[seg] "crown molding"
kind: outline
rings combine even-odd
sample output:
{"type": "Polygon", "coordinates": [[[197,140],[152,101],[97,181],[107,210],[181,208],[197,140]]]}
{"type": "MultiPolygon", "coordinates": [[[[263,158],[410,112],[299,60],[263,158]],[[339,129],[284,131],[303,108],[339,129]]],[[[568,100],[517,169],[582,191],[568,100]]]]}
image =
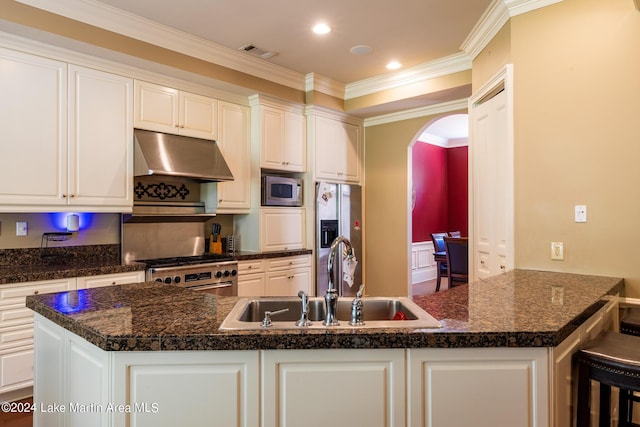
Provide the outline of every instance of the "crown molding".
{"type": "MultiPolygon", "coordinates": [[[[462,45],[460,53],[402,70],[346,84],[346,85],[315,73],[304,75],[289,69],[174,29],[92,0],[15,0],[21,3],[161,47],[298,90],[305,91],[314,90],[346,100],[416,83],[454,73],[471,69],[471,62],[506,23],[510,17],[553,4],[563,0],[495,0],[485,12],[462,45]]],[[[637,6],[640,0],[635,0],[637,6]]]]}
{"type": "Polygon", "coordinates": [[[503,0],[510,13],[510,16],[515,16],[548,6],[557,3],[564,1],[562,0],[503,0]]]}
{"type": "Polygon", "coordinates": [[[345,94],[345,85],[342,83],[325,76],[315,73],[308,73],[305,77],[305,92],[316,91],[321,92],[344,100],[345,94]]]}
{"type": "Polygon", "coordinates": [[[493,2],[481,17],[462,44],[460,49],[468,55],[471,60],[475,59],[477,56],[495,36],[511,17],[519,15],[563,1],[564,0],[494,0],[493,2]]]}
{"type": "Polygon", "coordinates": [[[459,53],[447,57],[410,67],[399,72],[389,73],[363,80],[347,84],[345,88],[345,100],[350,99],[421,82],[431,79],[471,69],[471,61],[467,55],[463,53],[459,53]]]}
{"type": "Polygon", "coordinates": [[[57,0],[53,2],[49,0],[15,0],[21,3],[126,36],[178,52],[225,67],[302,91],[305,89],[305,75],[258,58],[255,58],[234,50],[203,39],[154,22],[92,0],[57,0]]]}
{"type": "Polygon", "coordinates": [[[456,100],[428,106],[377,116],[364,119],[364,127],[372,126],[395,122],[410,119],[445,113],[454,111],[467,110],[468,108],[468,98],[463,98],[465,99],[456,100]]]}

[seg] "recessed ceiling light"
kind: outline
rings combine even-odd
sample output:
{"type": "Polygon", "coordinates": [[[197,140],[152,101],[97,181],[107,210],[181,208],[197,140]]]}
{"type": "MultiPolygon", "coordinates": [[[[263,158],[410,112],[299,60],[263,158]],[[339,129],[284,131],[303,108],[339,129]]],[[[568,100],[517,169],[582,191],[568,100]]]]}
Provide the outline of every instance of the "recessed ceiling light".
{"type": "Polygon", "coordinates": [[[372,52],[373,49],[370,46],[366,45],[355,45],[357,46],[353,46],[350,50],[351,53],[355,55],[366,55],[372,52]]]}
{"type": "Polygon", "coordinates": [[[314,25],[313,29],[312,29],[314,33],[319,34],[326,34],[330,32],[331,28],[328,24],[324,23],[319,23],[315,25],[314,25]]]}
{"type": "Polygon", "coordinates": [[[401,68],[402,64],[397,61],[394,60],[394,61],[389,62],[386,66],[387,69],[392,70],[396,70],[400,68],[401,68]]]}

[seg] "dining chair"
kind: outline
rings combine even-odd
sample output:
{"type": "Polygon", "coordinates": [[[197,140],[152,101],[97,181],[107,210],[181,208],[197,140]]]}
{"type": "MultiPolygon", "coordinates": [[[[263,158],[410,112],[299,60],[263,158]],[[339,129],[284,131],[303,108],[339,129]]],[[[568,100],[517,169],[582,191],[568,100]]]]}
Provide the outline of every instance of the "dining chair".
{"type": "Polygon", "coordinates": [[[444,240],[447,264],[448,271],[449,289],[457,284],[468,283],[468,238],[464,237],[455,238],[453,237],[445,237],[444,240]]]}
{"type": "Polygon", "coordinates": [[[452,231],[448,233],[450,237],[456,238],[460,238],[461,236],[461,232],[459,231],[452,231]]]}
{"type": "Polygon", "coordinates": [[[431,233],[434,249],[434,260],[436,261],[437,277],[436,292],[438,292],[440,288],[441,282],[441,277],[448,277],[448,270],[446,260],[446,255],[445,250],[444,239],[449,234],[445,233],[431,233]]]}

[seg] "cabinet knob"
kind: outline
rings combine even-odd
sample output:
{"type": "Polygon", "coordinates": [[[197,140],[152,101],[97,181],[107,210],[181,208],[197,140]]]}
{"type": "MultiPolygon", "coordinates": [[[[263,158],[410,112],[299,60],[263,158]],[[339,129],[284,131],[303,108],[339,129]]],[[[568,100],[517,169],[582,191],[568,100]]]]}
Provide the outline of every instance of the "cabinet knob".
{"type": "Polygon", "coordinates": [[[35,290],[34,293],[34,295],[38,295],[39,294],[39,290],[35,290]]]}
{"type": "Polygon", "coordinates": [[[116,281],[114,281],[113,280],[112,285],[116,285],[116,281]]]}

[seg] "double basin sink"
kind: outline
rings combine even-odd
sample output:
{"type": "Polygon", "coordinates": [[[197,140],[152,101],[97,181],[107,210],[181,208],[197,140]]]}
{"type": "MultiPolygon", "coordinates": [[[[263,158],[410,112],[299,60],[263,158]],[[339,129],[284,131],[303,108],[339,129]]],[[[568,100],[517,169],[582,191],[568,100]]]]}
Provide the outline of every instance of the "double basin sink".
{"type": "Polygon", "coordinates": [[[362,297],[364,325],[350,326],[352,298],[338,298],[336,315],[339,325],[335,326],[324,326],[323,322],[326,315],[325,299],[321,297],[310,297],[308,304],[309,309],[308,318],[311,326],[296,326],[296,322],[301,318],[302,302],[300,298],[294,297],[262,297],[258,298],[243,298],[239,300],[221,324],[220,330],[290,330],[325,329],[384,328],[405,329],[441,328],[441,324],[407,297],[362,297]],[[265,312],[272,312],[270,326],[263,326],[265,312]]]}

